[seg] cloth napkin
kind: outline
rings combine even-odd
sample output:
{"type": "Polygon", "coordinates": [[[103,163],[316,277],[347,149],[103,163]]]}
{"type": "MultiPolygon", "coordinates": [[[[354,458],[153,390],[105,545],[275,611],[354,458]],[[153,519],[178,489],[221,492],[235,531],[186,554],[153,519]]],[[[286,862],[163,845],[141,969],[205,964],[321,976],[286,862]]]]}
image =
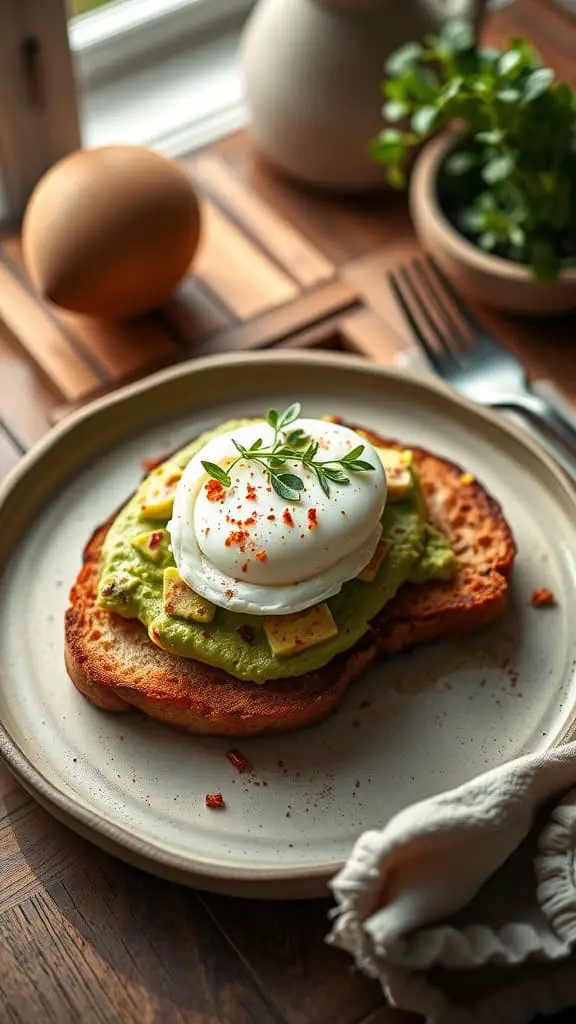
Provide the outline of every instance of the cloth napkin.
{"type": "Polygon", "coordinates": [[[422,1014],[430,1024],[526,1024],[538,1013],[552,1013],[576,1004],[576,855],[576,742],[542,754],[524,757],[489,772],[456,789],[418,803],[398,813],[382,829],[367,832],[359,838],[346,865],[330,884],[337,904],[330,942],[350,952],[361,970],[380,980],[392,1005],[422,1014]]]}
{"type": "MultiPolygon", "coordinates": [[[[401,811],[379,830],[368,831],[359,838],[347,863],[330,884],[337,904],[329,942],[350,952],[360,970],[380,980],[391,1005],[423,1015],[428,1024],[527,1024],[538,1014],[552,1014],[576,1005],[576,742],[542,754],[522,757],[485,774],[452,791],[428,799],[401,811]]],[[[412,356],[402,362],[416,372],[427,372],[425,360],[412,356]]]]}

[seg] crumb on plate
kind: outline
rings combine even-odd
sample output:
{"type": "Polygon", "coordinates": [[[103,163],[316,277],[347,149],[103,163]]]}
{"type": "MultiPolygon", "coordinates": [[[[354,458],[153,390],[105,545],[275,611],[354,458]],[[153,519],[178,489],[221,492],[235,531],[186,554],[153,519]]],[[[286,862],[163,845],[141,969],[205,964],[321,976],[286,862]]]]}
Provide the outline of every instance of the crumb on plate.
{"type": "Polygon", "coordinates": [[[225,807],[225,802],[222,793],[218,792],[213,794],[207,794],[205,798],[205,803],[207,808],[212,809],[220,809],[225,807]]]}
{"type": "Polygon", "coordinates": [[[553,606],[556,602],[553,592],[547,588],[541,588],[533,590],[529,604],[536,608],[553,606]]]}

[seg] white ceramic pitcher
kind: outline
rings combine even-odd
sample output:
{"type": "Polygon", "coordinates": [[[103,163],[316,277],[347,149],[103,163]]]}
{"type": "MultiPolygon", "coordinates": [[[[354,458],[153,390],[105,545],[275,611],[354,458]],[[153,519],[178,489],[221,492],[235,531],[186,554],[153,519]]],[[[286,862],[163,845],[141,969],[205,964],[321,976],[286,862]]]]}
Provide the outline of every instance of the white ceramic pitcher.
{"type": "Polygon", "coordinates": [[[469,19],[478,24],[484,0],[260,0],[247,24],[242,44],[242,60],[245,90],[255,144],[268,159],[290,175],[313,185],[344,190],[368,189],[383,183],[384,171],[372,162],[368,152],[369,143],[382,127],[382,95],[380,89],[386,58],[403,43],[421,38],[424,34],[438,30],[448,18],[469,19]]]}

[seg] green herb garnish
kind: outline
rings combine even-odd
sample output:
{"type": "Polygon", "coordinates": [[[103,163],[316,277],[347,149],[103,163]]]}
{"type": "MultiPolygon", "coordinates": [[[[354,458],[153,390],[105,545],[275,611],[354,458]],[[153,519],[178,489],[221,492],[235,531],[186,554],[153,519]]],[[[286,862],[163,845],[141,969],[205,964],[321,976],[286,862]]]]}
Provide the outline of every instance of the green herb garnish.
{"type": "Polygon", "coordinates": [[[270,447],[264,447],[262,439],[258,438],[247,448],[235,440],[233,442],[239,454],[227,470],[212,462],[203,461],[202,465],[209,476],[228,488],[232,484],[231,473],[237,463],[243,460],[253,462],[263,468],[273,489],[283,500],[295,502],[301,500],[301,492],[306,488],[303,479],[293,472],[286,472],[285,468],[289,462],[299,463],[307,470],[314,473],[325,494],[330,495],[330,483],[348,485],[350,481],[349,474],[374,471],[375,467],[370,463],[361,459],[365,446],[359,445],[339,460],[320,461],[316,459],[319,448],[318,442],[313,440],[301,429],[285,430],[300,417],[301,405],[295,402],[281,414],[272,408],[267,415],[267,423],[274,429],[274,438],[270,447]]]}

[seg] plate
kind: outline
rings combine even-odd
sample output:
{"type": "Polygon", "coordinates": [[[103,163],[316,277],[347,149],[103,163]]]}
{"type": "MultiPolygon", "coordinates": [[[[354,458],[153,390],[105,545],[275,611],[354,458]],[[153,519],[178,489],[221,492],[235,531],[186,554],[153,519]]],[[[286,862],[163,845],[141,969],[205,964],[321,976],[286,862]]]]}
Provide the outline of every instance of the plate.
{"type": "Polygon", "coordinates": [[[156,375],[94,404],[51,433],[14,471],[0,494],[0,750],[24,786],[59,819],[100,846],[147,870],[199,887],[234,894],[277,898],[319,896],[362,830],[382,824],[402,806],[458,784],[521,753],[545,748],[570,734],[576,688],[576,636],[571,619],[576,602],[576,505],[574,489],[539,448],[512,426],[456,396],[441,384],[380,368],[351,357],[276,352],[202,360],[156,375]],[[334,412],[406,442],[426,446],[474,472],[502,504],[520,546],[511,599],[505,619],[479,636],[429,646],[379,665],[354,684],[337,713],[327,723],[295,733],[241,741],[238,745],[254,766],[254,773],[238,775],[225,757],[231,743],[222,738],[186,736],[134,713],[116,716],[95,710],[71,686],[63,666],[63,620],[68,591],[80,564],[82,547],[95,526],[131,494],[140,477],[142,458],[159,456],[227,417],[256,414],[299,397],[308,416],[334,412]],[[533,588],[550,586],[559,601],[555,609],[534,610],[528,603],[533,588]],[[223,792],[227,810],[207,811],[205,793],[223,792]]]}

